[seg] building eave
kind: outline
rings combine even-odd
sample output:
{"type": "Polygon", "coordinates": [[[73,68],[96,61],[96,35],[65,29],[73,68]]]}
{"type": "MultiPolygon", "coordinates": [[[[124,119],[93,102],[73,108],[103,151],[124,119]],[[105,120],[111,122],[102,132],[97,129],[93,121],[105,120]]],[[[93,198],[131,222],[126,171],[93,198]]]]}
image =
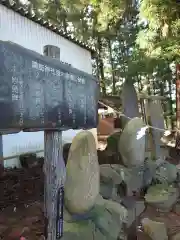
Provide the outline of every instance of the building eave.
{"type": "Polygon", "coordinates": [[[70,41],[75,44],[76,44],[82,48],[86,49],[87,51],[91,52],[92,56],[95,56],[96,54],[96,53],[95,49],[91,47],[87,44],[76,38],[71,36],[70,34],[66,33],[58,28],[55,24],[53,24],[49,21],[46,20],[42,17],[37,16],[37,14],[33,14],[29,11],[25,9],[22,7],[18,6],[16,2],[8,0],[0,0],[0,4],[15,12],[28,19],[44,27],[66,39],[70,41]]]}

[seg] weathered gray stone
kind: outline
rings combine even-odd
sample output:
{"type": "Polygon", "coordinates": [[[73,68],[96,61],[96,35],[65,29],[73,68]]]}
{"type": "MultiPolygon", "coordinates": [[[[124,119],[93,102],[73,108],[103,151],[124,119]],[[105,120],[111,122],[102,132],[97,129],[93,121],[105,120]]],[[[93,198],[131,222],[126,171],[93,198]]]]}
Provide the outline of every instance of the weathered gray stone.
{"type": "MultiPolygon", "coordinates": [[[[152,126],[163,129],[165,128],[165,123],[163,113],[162,105],[161,101],[157,101],[151,101],[147,103],[147,106],[149,111],[150,119],[152,126]]],[[[164,151],[162,151],[161,144],[162,146],[161,138],[163,135],[163,131],[158,131],[155,129],[151,129],[154,144],[155,156],[156,158],[163,157],[164,151]]]]}
{"type": "Polygon", "coordinates": [[[129,169],[130,178],[126,181],[127,187],[127,192],[128,196],[132,196],[134,192],[140,192],[141,188],[143,187],[143,183],[144,171],[143,166],[142,168],[134,167],[136,168],[129,169]]]}
{"type": "Polygon", "coordinates": [[[173,187],[172,185],[168,186],[167,184],[157,184],[153,186],[152,186],[149,188],[145,197],[146,202],[152,205],[153,205],[161,211],[170,211],[172,208],[173,204],[175,204],[179,196],[179,192],[177,188],[173,187]]]}
{"type": "Polygon", "coordinates": [[[156,180],[161,183],[167,182],[168,183],[173,183],[177,178],[178,171],[175,165],[169,163],[165,161],[161,161],[163,162],[157,166],[156,173],[154,179],[155,180],[156,180]]]}
{"type": "Polygon", "coordinates": [[[137,166],[142,164],[144,162],[145,154],[145,126],[143,122],[140,118],[132,118],[126,125],[120,137],[118,150],[121,154],[123,162],[127,167],[137,166]]]}
{"type": "MultiPolygon", "coordinates": [[[[150,184],[152,179],[153,169],[155,168],[145,168],[145,165],[129,168],[127,168],[121,165],[115,164],[111,164],[113,165],[107,165],[103,168],[102,166],[103,171],[101,179],[101,194],[102,192],[102,188],[105,192],[105,188],[107,193],[111,194],[111,196],[115,197],[115,190],[117,194],[118,193],[117,197],[125,197],[126,195],[131,196],[133,195],[133,192],[139,192],[144,185],[150,184]],[[122,188],[124,184],[126,189],[122,188]],[[113,186],[114,188],[114,193],[113,190],[113,186]],[[102,179],[106,179],[106,181],[104,180],[102,179]],[[106,184],[106,188],[105,187],[106,184]]],[[[114,198],[113,198],[113,200],[119,200],[114,198]]]]}
{"type": "Polygon", "coordinates": [[[105,199],[111,199],[113,195],[114,189],[114,185],[112,181],[111,181],[107,183],[105,183],[101,181],[100,184],[100,193],[103,197],[105,199]]]}
{"type": "Polygon", "coordinates": [[[106,199],[111,199],[115,200],[118,196],[117,197],[118,186],[122,181],[122,179],[120,175],[113,167],[115,165],[106,164],[104,164],[100,166],[100,194],[106,199]]]}
{"type": "Polygon", "coordinates": [[[180,232],[178,233],[173,236],[172,236],[171,240],[180,240],[180,232]]]}
{"type": "Polygon", "coordinates": [[[72,216],[68,211],[66,208],[67,207],[64,207],[63,216],[64,221],[67,222],[71,222],[72,220],[72,216]]]}
{"type": "Polygon", "coordinates": [[[104,164],[100,166],[100,180],[101,178],[103,182],[107,183],[111,181],[115,184],[118,184],[122,182],[122,178],[120,174],[116,171],[116,168],[120,167],[120,165],[116,165],[104,164]]]}
{"type": "Polygon", "coordinates": [[[139,217],[141,213],[145,210],[145,206],[144,201],[141,200],[137,201],[132,198],[128,197],[127,197],[122,200],[122,205],[127,209],[128,213],[128,221],[126,226],[129,228],[136,219],[138,217],[139,217]]]}
{"type": "Polygon", "coordinates": [[[141,189],[150,185],[152,181],[152,179],[155,174],[156,164],[150,160],[146,160],[144,164],[145,165],[129,168],[127,168],[121,165],[117,164],[104,164],[100,166],[100,194],[106,199],[111,199],[115,201],[120,202],[123,197],[128,196],[132,196],[134,192],[139,192],[141,189]]]}
{"type": "Polygon", "coordinates": [[[95,206],[94,212],[96,213],[95,216],[96,216],[94,219],[95,226],[99,229],[101,233],[107,237],[107,239],[117,239],[122,228],[123,224],[123,223],[127,221],[127,211],[124,207],[117,203],[112,201],[102,202],[107,200],[102,200],[102,201],[101,205],[100,203],[95,206]],[[101,214],[98,213],[101,212],[101,214]]]}
{"type": "Polygon", "coordinates": [[[149,237],[153,240],[168,240],[167,230],[165,224],[161,222],[159,222],[153,221],[147,218],[143,218],[145,219],[142,219],[142,225],[145,233],[149,235],[149,237]]]}
{"type": "Polygon", "coordinates": [[[118,145],[121,133],[122,132],[117,132],[115,133],[114,133],[107,138],[107,147],[108,151],[115,152],[119,153],[118,152],[118,145]]]}
{"type": "Polygon", "coordinates": [[[138,99],[136,91],[134,86],[131,80],[130,82],[128,78],[124,83],[122,88],[121,97],[122,103],[122,107],[124,115],[125,115],[131,118],[135,117],[139,117],[140,116],[138,103],[138,99]]]}
{"type": "Polygon", "coordinates": [[[96,204],[94,210],[96,213],[96,214],[101,212],[94,220],[96,227],[98,227],[103,234],[109,237],[106,238],[109,239],[117,239],[122,229],[124,223],[125,224],[126,222],[127,225],[128,217],[128,212],[125,207],[122,206],[122,205],[110,200],[106,200],[101,197],[99,197],[96,202],[96,204]]]}
{"type": "Polygon", "coordinates": [[[180,215],[180,201],[178,199],[178,201],[174,207],[173,208],[173,212],[174,212],[179,215],[180,215]]]}
{"type": "Polygon", "coordinates": [[[115,202],[116,201],[107,200],[103,199],[102,196],[99,195],[96,200],[96,204],[95,205],[96,209],[102,209],[102,207],[107,209],[112,212],[112,214],[116,215],[119,223],[127,223],[128,219],[128,213],[126,208],[120,204],[115,202]]]}
{"type": "Polygon", "coordinates": [[[123,115],[120,115],[121,127],[122,131],[126,125],[130,120],[130,119],[126,117],[126,116],[122,114],[123,115]]]}
{"type": "Polygon", "coordinates": [[[93,207],[97,196],[99,194],[100,182],[99,165],[97,157],[96,145],[94,137],[91,132],[87,131],[82,131],[76,135],[72,142],[69,153],[68,158],[66,169],[65,196],[65,204],[69,212],[74,213],[83,213],[87,211],[93,207]]]}
{"type": "Polygon", "coordinates": [[[75,240],[84,239],[91,240],[93,239],[93,235],[95,230],[95,226],[93,222],[90,220],[74,222],[64,222],[64,227],[63,240],[75,240]]]}
{"type": "Polygon", "coordinates": [[[144,163],[144,167],[143,182],[143,187],[146,187],[150,185],[151,184],[156,172],[156,165],[155,161],[153,161],[149,159],[145,159],[144,163]]]}
{"type": "Polygon", "coordinates": [[[82,215],[74,215],[70,216],[70,214],[65,209],[64,226],[64,235],[63,240],[78,239],[84,239],[93,240],[91,239],[100,240],[98,239],[107,240],[117,240],[120,232],[122,232],[122,225],[127,222],[127,211],[124,207],[117,203],[112,201],[105,200],[99,195],[96,200],[95,206],[88,213],[88,217],[85,219],[82,218],[82,215]]]}
{"type": "Polygon", "coordinates": [[[138,166],[136,167],[128,168],[122,167],[119,169],[122,180],[126,183],[127,189],[127,196],[131,196],[135,193],[133,192],[139,192],[143,186],[144,170],[144,166],[138,166]]]}
{"type": "Polygon", "coordinates": [[[134,192],[139,192],[143,185],[144,168],[142,167],[127,168],[121,165],[115,164],[110,165],[106,164],[100,166],[100,177],[101,181],[100,186],[100,192],[103,197],[107,199],[112,199],[119,202],[121,198],[127,196],[125,195],[132,196],[134,192]]]}
{"type": "Polygon", "coordinates": [[[180,164],[178,164],[177,166],[176,164],[177,172],[177,180],[179,184],[180,182],[180,164]]]}

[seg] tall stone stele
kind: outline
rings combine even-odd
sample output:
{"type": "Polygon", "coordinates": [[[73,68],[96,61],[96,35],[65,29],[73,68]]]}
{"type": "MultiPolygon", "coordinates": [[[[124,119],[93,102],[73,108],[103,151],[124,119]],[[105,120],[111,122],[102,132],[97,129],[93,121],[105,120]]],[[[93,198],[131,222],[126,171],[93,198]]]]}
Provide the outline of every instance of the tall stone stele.
{"type": "Polygon", "coordinates": [[[120,137],[118,147],[120,153],[122,157],[122,160],[125,166],[130,167],[138,166],[139,165],[143,164],[145,157],[145,126],[142,120],[141,119],[136,117],[136,118],[131,119],[126,125],[120,137]]]}
{"type": "Polygon", "coordinates": [[[68,211],[73,214],[82,214],[86,212],[92,208],[99,193],[100,183],[100,179],[99,166],[97,154],[96,145],[94,137],[92,133],[88,131],[82,131],[75,136],[72,142],[70,149],[66,168],[67,168],[65,187],[65,204],[68,211]]]}

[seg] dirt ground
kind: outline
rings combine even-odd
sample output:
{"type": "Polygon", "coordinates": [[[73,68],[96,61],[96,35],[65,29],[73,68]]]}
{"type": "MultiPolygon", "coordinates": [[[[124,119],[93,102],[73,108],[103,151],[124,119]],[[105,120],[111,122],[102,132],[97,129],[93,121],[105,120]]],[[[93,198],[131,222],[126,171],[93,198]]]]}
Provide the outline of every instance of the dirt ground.
{"type": "Polygon", "coordinates": [[[5,170],[3,174],[1,174],[0,181],[0,239],[7,240],[19,240],[22,236],[29,240],[40,240],[42,235],[44,231],[43,222],[43,188],[44,190],[43,175],[42,168],[38,167],[34,167],[27,170],[25,169],[21,169],[5,170]]]}

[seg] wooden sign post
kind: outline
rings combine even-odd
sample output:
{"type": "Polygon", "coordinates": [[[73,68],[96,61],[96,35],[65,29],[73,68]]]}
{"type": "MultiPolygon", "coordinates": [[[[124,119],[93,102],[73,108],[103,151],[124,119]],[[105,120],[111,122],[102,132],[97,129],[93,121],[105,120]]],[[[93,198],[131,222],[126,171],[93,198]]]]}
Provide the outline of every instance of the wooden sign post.
{"type": "Polygon", "coordinates": [[[47,234],[46,238],[49,240],[60,239],[63,233],[63,207],[64,187],[66,172],[65,165],[62,154],[62,131],[50,131],[46,130],[44,134],[45,159],[44,163],[45,183],[45,201],[44,205],[45,207],[45,211],[46,223],[48,223],[46,227],[47,234]]]}
{"type": "Polygon", "coordinates": [[[180,147],[180,66],[178,63],[176,70],[177,70],[176,74],[177,72],[176,85],[176,126],[177,130],[176,135],[176,148],[179,149],[180,147]]]}
{"type": "Polygon", "coordinates": [[[0,129],[13,129],[13,131],[44,131],[44,139],[45,161],[44,165],[45,181],[45,202],[44,206],[45,218],[45,236],[47,240],[52,240],[61,239],[63,232],[63,205],[64,185],[66,172],[63,158],[62,143],[62,131],[70,129],[89,129],[97,127],[98,117],[98,84],[95,78],[91,75],[73,68],[54,59],[49,58],[24,48],[14,43],[0,41],[0,106],[1,110],[0,115],[0,129]]]}
{"type": "MultiPolygon", "coordinates": [[[[46,237],[48,240],[59,239],[63,236],[63,209],[64,191],[64,187],[66,172],[65,164],[63,158],[63,154],[62,133],[61,131],[45,130],[44,135],[44,149],[45,147],[44,156],[44,174],[46,185],[45,183],[44,200],[44,204],[46,223],[45,229],[46,231],[46,237]]],[[[60,48],[52,46],[46,46],[46,50],[43,55],[60,60],[60,48]]],[[[61,119],[58,120],[61,121],[61,119]]]]}

